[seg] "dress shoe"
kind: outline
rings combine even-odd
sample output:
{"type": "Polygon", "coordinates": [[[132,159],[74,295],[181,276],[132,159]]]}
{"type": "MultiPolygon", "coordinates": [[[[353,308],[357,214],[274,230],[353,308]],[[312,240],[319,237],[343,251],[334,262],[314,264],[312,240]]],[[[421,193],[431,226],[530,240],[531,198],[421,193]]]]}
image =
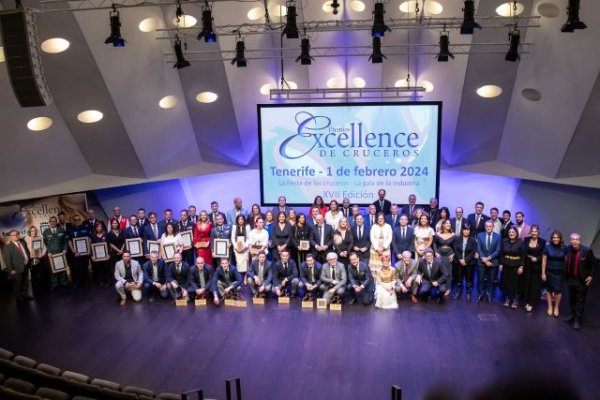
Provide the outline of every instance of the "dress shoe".
{"type": "Polygon", "coordinates": [[[576,319],[573,325],[573,329],[576,330],[580,330],[581,328],[581,326],[578,320],[576,319]]]}
{"type": "Polygon", "coordinates": [[[575,319],[575,315],[571,314],[564,318],[564,320],[565,322],[570,323],[574,321],[575,319]]]}
{"type": "Polygon", "coordinates": [[[124,298],[122,298],[119,303],[122,307],[123,306],[126,304],[126,299],[124,298]]]}
{"type": "Polygon", "coordinates": [[[484,296],[482,295],[480,295],[476,298],[475,303],[478,303],[482,301],[484,296]]]}
{"type": "Polygon", "coordinates": [[[510,305],[510,301],[508,297],[507,297],[504,302],[503,305],[503,306],[508,308],[510,305]]]}
{"type": "Polygon", "coordinates": [[[471,301],[471,293],[468,292],[466,295],[466,301],[469,302],[471,301]]]}
{"type": "Polygon", "coordinates": [[[418,299],[416,298],[417,297],[411,294],[409,297],[411,302],[414,304],[418,304],[418,299]]]}
{"type": "Polygon", "coordinates": [[[518,307],[518,300],[516,299],[514,300],[513,301],[511,305],[511,309],[517,309],[518,307]]]}

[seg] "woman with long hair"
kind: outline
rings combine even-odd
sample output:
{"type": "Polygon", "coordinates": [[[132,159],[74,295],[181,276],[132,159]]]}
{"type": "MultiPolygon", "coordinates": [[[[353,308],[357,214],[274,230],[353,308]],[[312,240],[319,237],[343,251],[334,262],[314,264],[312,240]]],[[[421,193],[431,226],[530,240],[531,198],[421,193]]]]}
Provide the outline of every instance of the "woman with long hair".
{"type": "Polygon", "coordinates": [[[546,298],[548,306],[547,315],[558,318],[559,314],[559,308],[562,297],[562,291],[565,280],[565,273],[567,249],[563,241],[563,234],[556,230],[552,232],[550,242],[546,244],[542,257],[542,281],[546,282],[546,298]]]}
{"type": "Polygon", "coordinates": [[[530,231],[530,235],[524,239],[525,257],[525,267],[523,284],[524,288],[524,296],[525,310],[530,313],[539,302],[541,290],[542,259],[544,250],[547,242],[539,236],[539,225],[533,224],[530,231]]]}
{"type": "Polygon", "coordinates": [[[501,287],[505,295],[504,306],[516,309],[518,306],[522,285],[521,281],[523,276],[524,268],[524,248],[523,241],[519,238],[518,230],[514,227],[510,227],[507,232],[508,237],[502,240],[499,271],[502,272],[501,287]]]}
{"type": "Polygon", "coordinates": [[[232,227],[231,232],[231,240],[233,247],[237,270],[242,274],[244,285],[246,284],[246,274],[249,263],[249,255],[247,242],[249,237],[250,229],[246,222],[247,221],[241,213],[236,217],[235,223],[232,227]]]}
{"type": "MultiPolygon", "coordinates": [[[[212,228],[212,224],[209,220],[207,212],[203,209],[199,215],[198,220],[195,225],[193,231],[193,244],[196,251],[196,256],[201,257],[208,263],[212,262],[212,256],[210,244],[210,235],[212,228]]],[[[216,269],[217,265],[212,267],[216,269]]]]}
{"type": "MultiPolygon", "coordinates": [[[[111,267],[110,260],[97,260],[92,254],[91,260],[93,281],[101,287],[110,287],[113,277],[113,271],[111,271],[111,267]]],[[[106,243],[108,248],[107,234],[104,228],[104,224],[99,220],[93,227],[94,231],[92,232],[91,239],[91,244],[102,243],[106,243]]]]}

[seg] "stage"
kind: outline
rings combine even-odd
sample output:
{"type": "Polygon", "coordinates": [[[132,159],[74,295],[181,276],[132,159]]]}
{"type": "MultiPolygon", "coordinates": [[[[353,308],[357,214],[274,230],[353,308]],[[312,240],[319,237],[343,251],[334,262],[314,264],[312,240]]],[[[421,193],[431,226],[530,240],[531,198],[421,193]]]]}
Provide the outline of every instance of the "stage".
{"type": "Polygon", "coordinates": [[[596,367],[600,356],[600,316],[598,286],[590,290],[583,328],[576,333],[563,319],[565,307],[559,319],[546,316],[544,302],[531,314],[502,307],[498,299],[494,305],[466,303],[464,299],[450,300],[445,304],[402,302],[398,310],[385,310],[346,304],[342,312],[302,309],[298,298],[289,305],[278,305],[274,299],[263,306],[249,305],[247,309],[222,307],[176,307],[170,300],[136,304],[132,300],[120,308],[115,290],[89,287],[40,295],[36,301],[17,306],[4,292],[0,301],[2,320],[0,347],[67,370],[78,371],[90,376],[148,388],[158,392],[180,392],[201,387],[207,397],[225,399],[225,379],[240,377],[244,399],[389,399],[391,385],[401,385],[404,399],[421,399],[433,391],[445,393],[448,399],[466,398],[494,382],[532,375],[576,387],[581,399],[596,399],[600,390],[596,367]]]}

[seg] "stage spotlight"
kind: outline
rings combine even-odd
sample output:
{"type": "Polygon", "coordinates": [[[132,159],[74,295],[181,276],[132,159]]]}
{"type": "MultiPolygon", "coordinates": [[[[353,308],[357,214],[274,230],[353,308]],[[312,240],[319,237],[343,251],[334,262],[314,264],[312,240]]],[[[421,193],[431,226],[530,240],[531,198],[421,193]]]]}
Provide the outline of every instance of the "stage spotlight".
{"type": "Polygon", "coordinates": [[[568,17],[567,22],[561,27],[561,32],[574,32],[575,29],[586,29],[587,27],[584,22],[580,21],[579,14],[579,8],[580,0],[569,0],[567,9],[568,17]]]}
{"type": "Polygon", "coordinates": [[[184,13],[182,9],[181,4],[178,0],[177,2],[176,9],[176,13],[177,23],[184,15],[184,13]]]}
{"type": "Polygon", "coordinates": [[[338,10],[340,6],[338,0],[333,0],[330,6],[331,6],[333,15],[337,15],[338,14],[338,10]]]}
{"type": "Polygon", "coordinates": [[[439,52],[436,56],[437,61],[440,62],[448,62],[449,57],[453,59],[455,58],[453,54],[449,51],[449,36],[447,32],[443,32],[440,36],[439,47],[440,45],[439,52]]]}
{"type": "Polygon", "coordinates": [[[378,2],[374,4],[374,9],[373,13],[374,17],[372,29],[372,37],[383,37],[386,31],[391,32],[391,29],[385,24],[384,20],[384,16],[385,12],[383,3],[378,2]]]}
{"type": "Polygon", "coordinates": [[[474,6],[474,0],[464,0],[463,17],[463,21],[460,30],[460,34],[473,34],[474,28],[482,29],[481,25],[476,22],[474,16],[475,11],[474,6]]]}
{"type": "Polygon", "coordinates": [[[238,41],[236,43],[236,54],[235,56],[231,61],[232,66],[235,63],[237,67],[246,67],[247,65],[247,61],[244,54],[245,50],[245,45],[244,41],[240,37],[238,41]]]}
{"type": "Polygon", "coordinates": [[[314,60],[314,58],[310,56],[310,42],[308,38],[303,38],[301,41],[301,55],[296,58],[295,62],[301,61],[301,65],[311,65],[312,60],[314,60]]]}
{"type": "Polygon", "coordinates": [[[211,43],[217,41],[216,35],[213,28],[213,24],[212,11],[207,0],[202,8],[202,29],[198,35],[196,40],[201,40],[203,37],[204,42],[211,43]]]}
{"type": "Polygon", "coordinates": [[[117,10],[115,5],[113,4],[112,8],[114,9],[109,13],[110,19],[110,36],[105,40],[105,44],[111,44],[115,47],[125,47],[125,40],[121,36],[120,28],[121,26],[119,13],[117,10]]]}
{"type": "Polygon", "coordinates": [[[381,38],[379,37],[373,37],[372,45],[372,49],[373,51],[369,58],[374,64],[377,63],[382,63],[384,57],[385,58],[387,59],[387,57],[381,53],[381,38]]]}
{"type": "Polygon", "coordinates": [[[299,38],[299,31],[297,26],[296,15],[297,17],[296,10],[295,1],[288,1],[287,6],[286,25],[282,33],[282,36],[284,33],[287,39],[299,38]]]}
{"type": "Polygon", "coordinates": [[[182,49],[181,42],[177,34],[176,37],[173,48],[174,48],[175,53],[176,57],[176,62],[173,66],[173,68],[175,68],[179,69],[187,67],[191,65],[187,60],[185,60],[182,49]]]}
{"type": "Polygon", "coordinates": [[[505,61],[517,62],[515,61],[520,60],[520,56],[518,51],[520,44],[520,31],[516,28],[509,32],[510,47],[505,57],[505,61]]]}

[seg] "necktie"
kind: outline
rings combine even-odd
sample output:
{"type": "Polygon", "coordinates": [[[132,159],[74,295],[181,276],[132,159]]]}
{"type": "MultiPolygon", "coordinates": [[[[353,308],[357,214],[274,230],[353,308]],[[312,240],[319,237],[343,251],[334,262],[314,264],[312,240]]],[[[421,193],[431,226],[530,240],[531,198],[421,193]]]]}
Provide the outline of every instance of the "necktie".
{"type": "Polygon", "coordinates": [[[374,217],[372,216],[370,217],[371,225],[374,225],[374,217]]]}
{"type": "Polygon", "coordinates": [[[359,242],[362,237],[362,225],[361,225],[359,226],[358,227],[358,241],[359,239],[359,242]]]}
{"type": "Polygon", "coordinates": [[[324,227],[322,224],[320,227],[320,245],[323,246],[324,246],[324,227]]]}
{"type": "Polygon", "coordinates": [[[205,286],[205,280],[203,270],[200,270],[198,271],[200,280],[201,288],[204,288],[205,286]]]}
{"type": "Polygon", "coordinates": [[[284,263],[284,271],[286,277],[288,274],[288,264],[286,263],[284,263]]]}
{"type": "Polygon", "coordinates": [[[15,242],[20,253],[23,259],[24,264],[26,265],[28,261],[28,258],[24,250],[19,241],[15,242]]]}
{"type": "Polygon", "coordinates": [[[310,268],[309,266],[310,272],[310,279],[311,283],[314,282],[314,268],[312,265],[310,268]]]}
{"type": "Polygon", "coordinates": [[[158,274],[157,265],[154,264],[153,267],[153,280],[154,282],[158,281],[158,274]]]}
{"type": "Polygon", "coordinates": [[[134,236],[138,236],[137,229],[137,227],[135,227],[133,228],[134,236]]]}
{"type": "Polygon", "coordinates": [[[394,215],[392,221],[392,226],[395,226],[396,222],[396,215],[394,215]]]}
{"type": "Polygon", "coordinates": [[[259,279],[262,283],[263,279],[263,264],[259,264],[259,272],[258,270],[259,279]]]}
{"type": "Polygon", "coordinates": [[[403,227],[402,230],[401,239],[404,240],[405,240],[406,236],[406,228],[403,227]]]}
{"type": "Polygon", "coordinates": [[[383,202],[384,201],[380,200],[380,208],[382,212],[383,210],[383,202]]]}
{"type": "Polygon", "coordinates": [[[487,250],[489,251],[491,248],[492,234],[488,234],[487,243],[487,250]]]}
{"type": "Polygon", "coordinates": [[[155,224],[151,226],[153,227],[152,228],[155,238],[158,239],[158,232],[156,224],[155,224]]]}
{"type": "Polygon", "coordinates": [[[178,275],[181,271],[181,266],[179,263],[176,268],[177,270],[178,275]]]}
{"type": "Polygon", "coordinates": [[[476,227],[478,227],[480,222],[481,217],[480,216],[479,214],[476,219],[476,227]]]}
{"type": "Polygon", "coordinates": [[[331,268],[331,272],[332,280],[336,280],[335,268],[333,265],[331,268]]]}
{"type": "Polygon", "coordinates": [[[56,229],[52,229],[52,234],[56,234],[56,229]]]}
{"type": "Polygon", "coordinates": [[[460,232],[461,226],[461,220],[459,220],[457,219],[455,223],[455,234],[458,235],[462,232],[460,232]]]}
{"type": "Polygon", "coordinates": [[[428,263],[427,266],[428,275],[431,280],[431,276],[432,264],[430,263],[428,263]]]}
{"type": "Polygon", "coordinates": [[[412,216],[414,210],[414,206],[412,205],[410,205],[409,210],[409,216],[412,216]]]}

